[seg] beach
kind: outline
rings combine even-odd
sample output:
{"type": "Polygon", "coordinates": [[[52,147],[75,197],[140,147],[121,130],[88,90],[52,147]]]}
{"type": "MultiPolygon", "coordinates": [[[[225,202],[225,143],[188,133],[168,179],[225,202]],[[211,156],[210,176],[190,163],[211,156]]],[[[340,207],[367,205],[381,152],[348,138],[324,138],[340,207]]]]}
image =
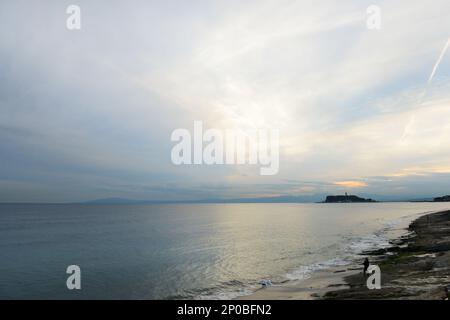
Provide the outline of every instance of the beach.
{"type": "Polygon", "coordinates": [[[420,216],[409,225],[408,234],[392,241],[390,247],[374,250],[366,251],[361,254],[361,260],[356,260],[348,265],[319,271],[313,274],[309,279],[263,288],[250,295],[239,299],[380,299],[414,299],[439,300],[444,298],[445,294],[444,288],[450,284],[450,211],[441,211],[420,216]],[[362,273],[362,262],[366,256],[371,263],[379,266],[381,271],[381,289],[369,290],[366,285],[367,278],[362,273]]]}

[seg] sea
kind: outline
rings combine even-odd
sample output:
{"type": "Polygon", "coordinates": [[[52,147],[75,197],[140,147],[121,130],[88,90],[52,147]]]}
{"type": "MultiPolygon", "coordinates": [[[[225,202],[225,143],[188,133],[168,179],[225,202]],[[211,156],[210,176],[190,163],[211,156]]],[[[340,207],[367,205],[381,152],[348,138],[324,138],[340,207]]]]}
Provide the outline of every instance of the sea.
{"type": "Polygon", "coordinates": [[[0,204],[0,299],[232,299],[250,294],[261,287],[261,283],[269,281],[274,285],[291,281],[301,281],[312,276],[315,272],[361,260],[363,251],[388,247],[391,241],[408,234],[407,228],[410,222],[421,215],[450,208],[450,203],[328,203],[292,204],[287,203],[231,204],[92,205],[84,204],[0,204]],[[81,288],[69,290],[67,280],[71,275],[66,269],[74,264],[79,267],[81,288]]]}

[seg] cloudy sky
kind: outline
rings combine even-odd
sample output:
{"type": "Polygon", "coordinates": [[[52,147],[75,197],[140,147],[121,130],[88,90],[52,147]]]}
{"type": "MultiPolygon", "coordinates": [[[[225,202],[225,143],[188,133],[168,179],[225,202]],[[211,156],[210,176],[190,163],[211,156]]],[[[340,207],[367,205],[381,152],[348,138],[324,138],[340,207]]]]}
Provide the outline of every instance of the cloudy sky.
{"type": "Polygon", "coordinates": [[[80,201],[110,197],[162,200],[183,200],[291,195],[308,197],[345,191],[385,199],[400,199],[450,194],[450,49],[444,51],[450,38],[450,2],[446,0],[420,1],[303,1],[299,0],[209,1],[33,1],[1,0],[0,5],[0,202],[80,201]],[[171,133],[178,128],[192,129],[194,120],[200,120],[209,128],[227,129],[276,128],[280,133],[280,167],[277,175],[261,176],[255,165],[175,166],[171,160],[171,133]],[[367,7],[372,4],[381,7],[381,30],[371,30],[366,27],[367,7]],[[68,30],[66,8],[73,3],[81,8],[81,30],[68,30]]]}

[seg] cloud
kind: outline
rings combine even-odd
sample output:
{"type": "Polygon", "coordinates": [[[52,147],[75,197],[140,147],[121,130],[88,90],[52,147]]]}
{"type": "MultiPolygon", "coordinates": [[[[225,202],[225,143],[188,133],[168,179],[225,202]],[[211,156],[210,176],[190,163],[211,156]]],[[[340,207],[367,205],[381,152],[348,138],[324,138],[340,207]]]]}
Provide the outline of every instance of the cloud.
{"type": "MultiPolygon", "coordinates": [[[[9,0],[0,2],[0,177],[3,182],[0,201],[16,200],[69,201],[95,197],[125,196],[142,199],[221,197],[235,198],[250,194],[273,195],[328,193],[363,182],[368,186],[354,186],[375,193],[385,192],[381,181],[371,181],[371,177],[386,177],[385,183],[396,183],[400,194],[419,192],[421,181],[447,175],[435,168],[450,168],[449,79],[450,62],[441,44],[449,37],[450,21],[445,13],[450,9],[449,1],[438,0],[423,6],[422,1],[379,1],[382,12],[382,30],[373,32],[365,27],[366,9],[370,2],[348,1],[344,3],[272,0],[242,1],[159,2],[137,1],[130,5],[117,1],[78,1],[82,11],[82,28],[78,33],[65,30],[65,2],[43,1],[36,3],[9,0]],[[176,128],[191,128],[194,120],[202,120],[206,126],[221,129],[275,128],[280,130],[280,173],[273,177],[261,177],[253,166],[174,166],[170,160],[170,134],[176,128]]],[[[450,185],[440,181],[442,192],[450,185]]]]}
{"type": "Polygon", "coordinates": [[[358,188],[367,187],[368,185],[367,183],[359,181],[340,181],[333,183],[338,186],[342,186],[348,188],[358,188]]]}

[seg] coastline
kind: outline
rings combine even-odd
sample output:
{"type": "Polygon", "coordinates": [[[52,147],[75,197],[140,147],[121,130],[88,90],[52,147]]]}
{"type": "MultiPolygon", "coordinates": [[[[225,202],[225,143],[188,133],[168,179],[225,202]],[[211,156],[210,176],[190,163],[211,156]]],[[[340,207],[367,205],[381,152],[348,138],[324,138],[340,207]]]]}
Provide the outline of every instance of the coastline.
{"type": "Polygon", "coordinates": [[[316,272],[307,279],[262,288],[247,296],[239,297],[240,300],[261,300],[320,299],[442,299],[445,295],[444,288],[450,284],[450,210],[446,210],[422,215],[411,222],[408,228],[409,234],[392,241],[390,247],[362,252],[360,261],[355,260],[348,265],[334,267],[316,272]],[[363,275],[361,263],[365,257],[369,258],[370,262],[379,266],[381,270],[381,290],[369,290],[366,286],[366,279],[363,275]]]}

